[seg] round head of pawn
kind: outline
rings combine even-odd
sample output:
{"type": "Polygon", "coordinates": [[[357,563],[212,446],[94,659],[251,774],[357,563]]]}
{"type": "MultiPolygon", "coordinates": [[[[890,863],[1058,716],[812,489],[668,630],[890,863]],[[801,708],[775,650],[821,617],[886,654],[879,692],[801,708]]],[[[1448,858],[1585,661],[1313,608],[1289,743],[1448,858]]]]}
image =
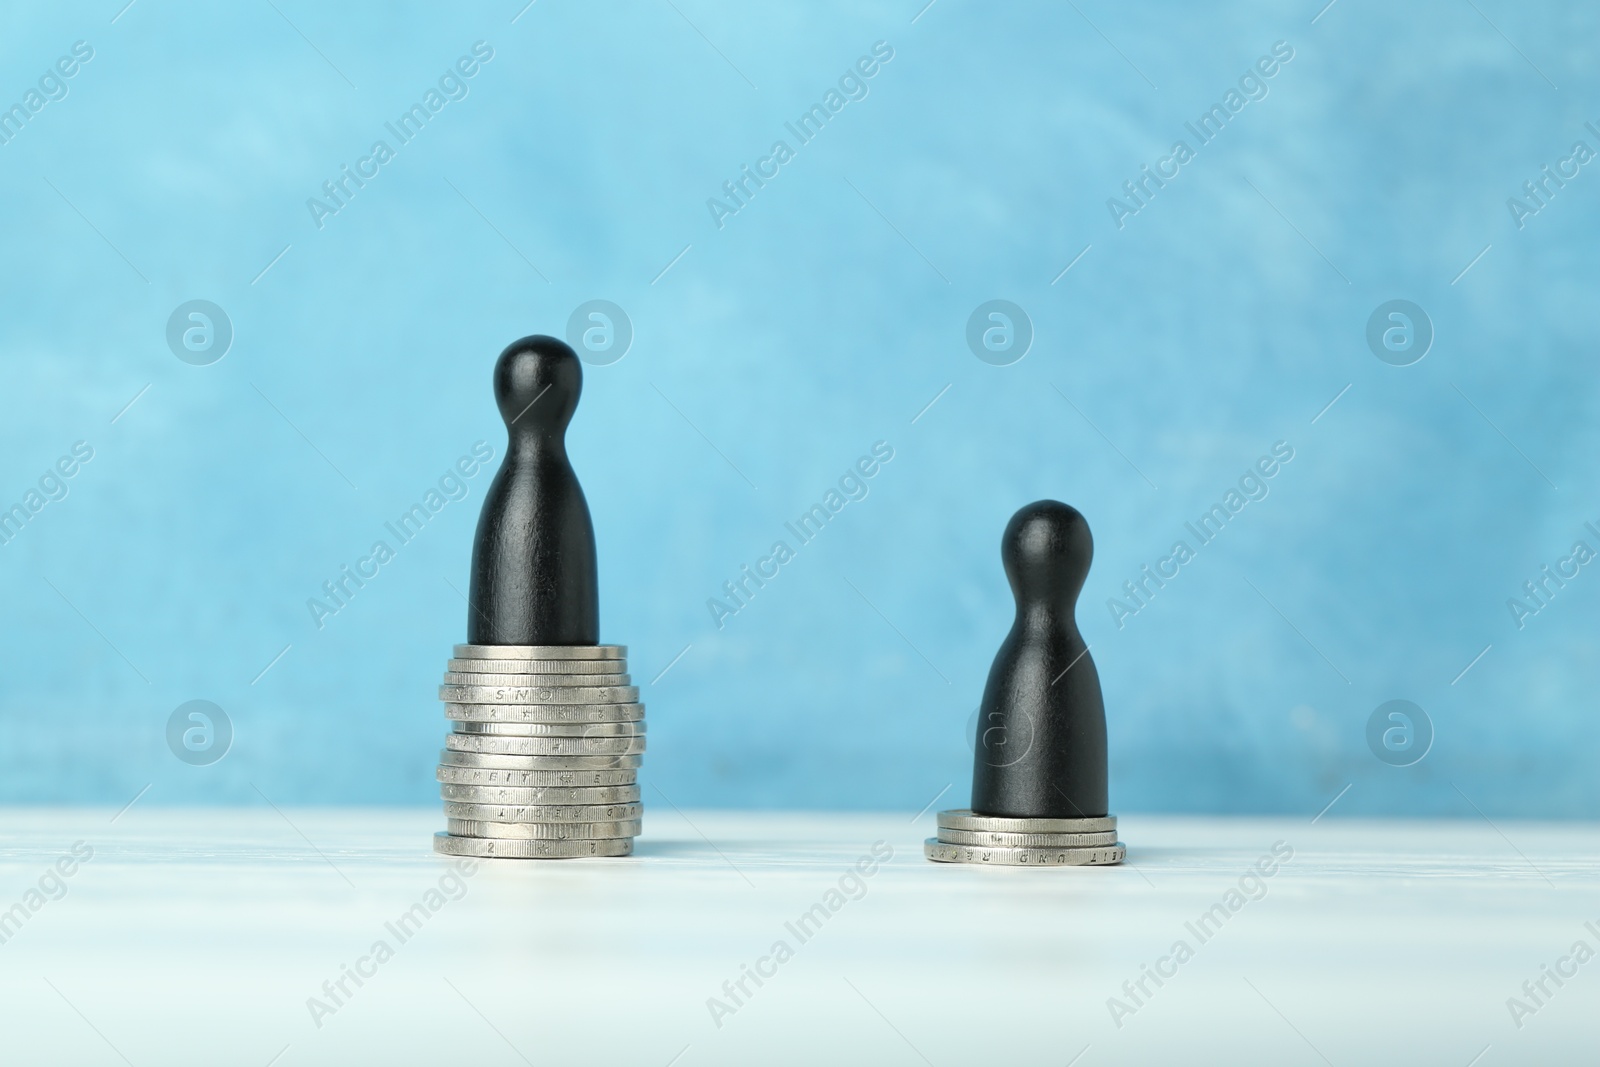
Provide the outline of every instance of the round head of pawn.
{"type": "Polygon", "coordinates": [[[1004,568],[1019,608],[1037,604],[1057,607],[1074,605],[1088,574],[1092,560],[1093,544],[1087,521],[1074,507],[1052,500],[1043,500],[1024,506],[1010,520],[1003,535],[1001,552],[1004,568]]]}
{"type": "Polygon", "coordinates": [[[559,339],[544,335],[533,335],[519,340],[507,347],[498,358],[494,373],[494,389],[497,405],[514,439],[527,435],[561,437],[573,415],[581,393],[582,377],[580,360],[572,348],[559,339]]]}

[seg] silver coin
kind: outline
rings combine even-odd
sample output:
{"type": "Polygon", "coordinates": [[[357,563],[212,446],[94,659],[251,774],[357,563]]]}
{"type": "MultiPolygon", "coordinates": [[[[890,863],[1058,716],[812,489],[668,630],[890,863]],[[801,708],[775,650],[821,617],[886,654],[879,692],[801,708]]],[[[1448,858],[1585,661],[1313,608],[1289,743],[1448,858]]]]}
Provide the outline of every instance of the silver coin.
{"type": "Polygon", "coordinates": [[[610,687],[631,685],[631,676],[625,673],[613,673],[586,675],[493,673],[466,673],[453,671],[445,673],[443,681],[446,685],[525,688],[544,687],[560,688],[567,687],[610,687]]]}
{"type": "Polygon", "coordinates": [[[565,686],[551,687],[440,685],[439,696],[442,701],[452,703],[513,704],[568,704],[637,703],[639,695],[638,687],[630,686],[588,687],[565,686]]]}
{"type": "Polygon", "coordinates": [[[645,708],[641,703],[587,704],[487,704],[445,703],[444,707],[446,718],[455,721],[492,722],[567,723],[598,722],[628,722],[643,720],[645,708]]]}
{"type": "Polygon", "coordinates": [[[443,832],[434,834],[434,851],[445,855],[481,858],[532,859],[551,859],[628,856],[634,852],[634,840],[630,837],[581,841],[547,841],[456,837],[443,832]]]}
{"type": "MultiPolygon", "coordinates": [[[[553,788],[564,789],[637,788],[637,771],[630,769],[527,769],[521,766],[468,766],[441,764],[436,769],[436,780],[446,786],[508,788],[529,790],[553,788]]],[[[487,760],[508,760],[516,757],[478,757],[487,760]]],[[[457,756],[474,754],[449,753],[457,756]]]]}
{"type": "Polygon", "coordinates": [[[452,818],[447,818],[447,831],[451,836],[466,837],[558,841],[576,841],[636,837],[642,830],[642,820],[622,820],[602,822],[564,822],[542,823],[500,822],[452,818]]]}
{"type": "Polygon", "coordinates": [[[452,723],[453,732],[464,734],[533,737],[632,737],[645,735],[647,725],[642,722],[588,723],[542,723],[458,721],[452,723]]]}
{"type": "Polygon", "coordinates": [[[936,824],[941,828],[976,831],[1024,833],[1090,833],[1116,830],[1116,817],[1112,815],[1086,818],[1029,818],[977,815],[967,809],[939,811],[936,824]]]}
{"type": "Polygon", "coordinates": [[[454,672],[575,675],[615,673],[626,669],[625,660],[535,659],[499,659],[453,658],[447,662],[447,670],[454,672]]]}
{"type": "Polygon", "coordinates": [[[639,803],[573,805],[510,805],[453,801],[446,801],[443,805],[445,815],[453,819],[476,820],[499,823],[593,823],[611,821],[640,820],[644,806],[639,803]]]}
{"type": "Polygon", "coordinates": [[[1126,855],[1125,846],[1120,843],[1107,847],[1081,848],[1002,848],[949,844],[930,838],[925,841],[924,852],[927,859],[938,862],[985,864],[1004,866],[1069,866],[1114,865],[1122,862],[1126,855]]]}
{"type": "Polygon", "coordinates": [[[442,781],[439,786],[440,799],[456,804],[479,804],[518,807],[592,807],[605,804],[639,804],[640,790],[637,785],[579,786],[554,785],[533,787],[502,785],[459,785],[442,781]]]}
{"type": "Polygon", "coordinates": [[[1118,843],[1116,830],[1087,833],[1030,833],[959,830],[941,827],[937,833],[937,840],[944,844],[971,845],[1004,848],[1077,848],[1110,846],[1118,843]]]}
{"type": "Polygon", "coordinates": [[[572,646],[485,645],[457,644],[454,648],[454,658],[487,659],[611,659],[618,660],[627,658],[627,647],[618,645],[572,646]]]}
{"type": "Polygon", "coordinates": [[[640,803],[642,789],[637,785],[624,785],[597,787],[570,786],[523,787],[511,786],[440,783],[441,798],[447,802],[480,805],[541,806],[590,806],[640,803]]]}
{"type": "MultiPolygon", "coordinates": [[[[642,765],[642,755],[534,755],[478,752],[447,749],[441,753],[440,764],[446,766],[528,770],[575,771],[600,770],[635,770],[642,765]]],[[[619,782],[593,783],[598,784],[630,784],[637,779],[631,778],[625,783],[619,782]]]]}
{"type": "Polygon", "coordinates": [[[445,739],[446,748],[454,751],[540,757],[622,757],[639,755],[646,750],[646,739],[642,737],[512,737],[493,735],[449,733],[445,739]]]}

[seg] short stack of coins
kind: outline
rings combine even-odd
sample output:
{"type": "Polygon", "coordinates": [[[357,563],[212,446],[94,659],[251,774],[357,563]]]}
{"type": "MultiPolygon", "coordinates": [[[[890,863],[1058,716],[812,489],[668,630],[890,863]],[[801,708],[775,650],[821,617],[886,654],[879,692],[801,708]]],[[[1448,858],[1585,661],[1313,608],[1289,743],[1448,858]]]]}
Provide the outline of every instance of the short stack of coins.
{"type": "Polygon", "coordinates": [[[645,747],[644,708],[627,672],[626,646],[456,645],[440,693],[451,727],[438,771],[448,830],[434,836],[435,851],[449,855],[488,858],[570,858],[628,856],[641,829],[642,807],[637,775],[645,747]]]}
{"type": "Polygon", "coordinates": [[[979,815],[969,810],[940,811],[937,818],[937,837],[925,841],[925,857],[932,861],[1013,866],[1094,866],[1119,864],[1126,858],[1126,848],[1117,838],[1116,815],[1086,818],[1031,818],[979,815]]]}

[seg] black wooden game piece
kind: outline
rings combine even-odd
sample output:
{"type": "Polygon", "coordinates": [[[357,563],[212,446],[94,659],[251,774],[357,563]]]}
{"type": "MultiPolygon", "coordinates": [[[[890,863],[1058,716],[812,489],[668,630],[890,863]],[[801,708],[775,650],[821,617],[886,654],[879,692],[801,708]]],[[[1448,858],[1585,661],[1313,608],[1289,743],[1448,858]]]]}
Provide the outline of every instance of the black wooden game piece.
{"type": "Polygon", "coordinates": [[[1075,603],[1090,569],[1093,547],[1088,523],[1074,507],[1047,499],[1027,505],[1014,514],[1002,538],[1001,557],[1016,603],[1015,621],[993,662],[981,703],[977,729],[971,810],[981,815],[1027,818],[1088,818],[1108,815],[1108,759],[1103,700],[1098,674],[1074,619],[1075,603]]]}
{"type": "Polygon", "coordinates": [[[510,434],[506,455],[486,494],[473,544],[467,633],[469,643],[485,645],[596,645],[599,633],[595,535],[587,503],[566,451],[564,436],[581,394],[582,374],[580,360],[569,345],[551,336],[533,335],[514,342],[501,353],[494,370],[494,397],[510,434]]]}

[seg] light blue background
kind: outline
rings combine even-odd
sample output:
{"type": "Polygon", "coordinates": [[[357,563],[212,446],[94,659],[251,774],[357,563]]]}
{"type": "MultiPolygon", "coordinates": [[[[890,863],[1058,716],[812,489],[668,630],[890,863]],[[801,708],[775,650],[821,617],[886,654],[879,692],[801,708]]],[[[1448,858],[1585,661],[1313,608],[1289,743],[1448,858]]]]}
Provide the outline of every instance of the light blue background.
{"type": "Polygon", "coordinates": [[[966,802],[970,718],[1012,609],[997,544],[1012,510],[1041,496],[1069,500],[1091,519],[1098,555],[1078,613],[1106,689],[1115,810],[1316,812],[1349,785],[1332,813],[1595,816],[1597,576],[1589,566],[1519,631],[1505,602],[1600,519],[1594,365],[1598,168],[1586,167],[1519,231],[1505,203],[1600,121],[1593,6],[1376,2],[1192,5],[893,3],[773,6],[696,1],[475,6],[109,3],[7,9],[0,31],[0,100],[9,105],[79,39],[95,56],[0,152],[2,499],[8,506],[79,439],[95,457],[1,552],[0,800],[123,804],[149,784],[146,803],[436,803],[432,772],[445,727],[434,693],[451,643],[462,639],[469,544],[487,472],[319,631],[305,604],[480,438],[504,449],[488,376],[498,350],[527,332],[560,333],[580,302],[604,297],[628,310],[637,338],[621,363],[590,368],[569,443],[599,531],[603,639],[628,644],[650,714],[649,799],[691,805],[905,809],[966,802]],[[828,528],[719,631],[705,604],[879,439],[895,456],[828,528]],[[1295,458],[1146,608],[1118,629],[1105,604],[1279,440],[1295,458]],[[480,39],[495,57],[338,215],[316,228],[305,203],[480,39]],[[895,55],[827,128],[719,230],[705,204],[879,40],[895,55]],[[1295,57],[1120,231],[1105,205],[1280,39],[1295,57]],[[980,363],[963,340],[968,314],[992,297],[1021,304],[1037,332],[1028,356],[1008,368],[980,363]],[[1437,333],[1427,358],[1403,369],[1378,361],[1363,338],[1369,313],[1394,297],[1423,305],[1437,333]],[[198,297],[225,307],[237,334],[229,354],[208,368],[180,363],[163,338],[173,308],[198,297]],[[194,697],[226,708],[237,737],[221,763],[190,768],[165,748],[166,717],[194,697]],[[1387,767],[1366,746],[1367,716],[1394,697],[1426,708],[1438,736],[1415,767],[1387,767]]]}

